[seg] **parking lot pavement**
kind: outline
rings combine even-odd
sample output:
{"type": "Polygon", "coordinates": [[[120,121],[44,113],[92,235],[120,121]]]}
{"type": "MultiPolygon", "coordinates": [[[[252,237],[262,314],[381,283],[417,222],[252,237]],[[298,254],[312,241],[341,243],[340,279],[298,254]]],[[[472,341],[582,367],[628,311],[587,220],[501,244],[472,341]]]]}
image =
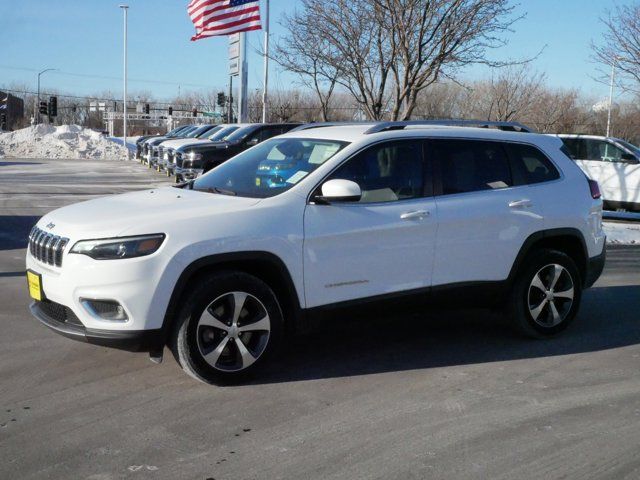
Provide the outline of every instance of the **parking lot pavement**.
{"type": "Polygon", "coordinates": [[[42,161],[0,167],[0,478],[109,479],[321,479],[632,478],[640,477],[640,248],[611,248],[603,278],[584,295],[581,312],[570,330],[554,340],[534,341],[514,336],[486,312],[426,313],[409,317],[334,320],[310,336],[298,338],[268,372],[249,385],[221,388],[198,384],[182,373],[168,353],[162,366],[152,365],[145,356],[71,342],[47,330],[29,315],[24,270],[24,234],[41,214],[62,204],[92,196],[148,186],[162,178],[136,164],[88,162],[90,175],[75,171],[76,162],[42,161]]]}

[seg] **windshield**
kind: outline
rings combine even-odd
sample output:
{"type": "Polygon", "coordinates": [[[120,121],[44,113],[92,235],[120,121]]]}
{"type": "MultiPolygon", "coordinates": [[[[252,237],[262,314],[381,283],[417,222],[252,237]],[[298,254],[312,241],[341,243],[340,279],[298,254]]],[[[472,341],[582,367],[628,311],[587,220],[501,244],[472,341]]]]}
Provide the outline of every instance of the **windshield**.
{"type": "Polygon", "coordinates": [[[209,125],[204,125],[206,126],[202,126],[198,127],[187,135],[187,138],[198,138],[200,135],[205,133],[209,131],[212,127],[209,125]]]}
{"type": "Polygon", "coordinates": [[[196,180],[192,186],[194,190],[256,198],[265,198],[277,195],[289,189],[345,147],[348,143],[329,140],[282,138],[275,138],[266,141],[234,157],[196,180]]]}
{"type": "Polygon", "coordinates": [[[172,137],[177,135],[188,128],[189,127],[183,126],[179,127],[178,127],[172,130],[165,135],[168,137],[172,137]]]}
{"type": "Polygon", "coordinates": [[[248,136],[251,133],[255,131],[256,127],[254,124],[249,126],[241,127],[234,132],[225,139],[228,141],[233,142],[242,140],[248,136]]]}
{"type": "Polygon", "coordinates": [[[194,126],[190,126],[179,132],[177,136],[184,137],[186,137],[188,133],[189,133],[195,130],[197,128],[194,126]]]}
{"type": "Polygon", "coordinates": [[[228,127],[221,127],[221,129],[213,133],[209,132],[208,139],[212,141],[219,141],[224,140],[234,132],[241,127],[235,126],[230,126],[228,127]]]}
{"type": "Polygon", "coordinates": [[[621,144],[623,146],[630,150],[634,153],[636,154],[640,154],[640,148],[630,143],[623,140],[619,140],[618,138],[617,142],[621,144]]]}

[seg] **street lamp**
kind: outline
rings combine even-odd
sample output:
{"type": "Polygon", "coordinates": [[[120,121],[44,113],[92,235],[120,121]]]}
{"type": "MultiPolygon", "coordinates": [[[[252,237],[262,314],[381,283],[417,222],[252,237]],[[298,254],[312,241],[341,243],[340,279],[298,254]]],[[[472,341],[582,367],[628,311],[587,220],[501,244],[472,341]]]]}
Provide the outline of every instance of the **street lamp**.
{"type": "Polygon", "coordinates": [[[614,56],[612,62],[611,66],[610,87],[608,107],[607,126],[606,133],[606,137],[610,136],[611,119],[613,96],[615,69],[616,61],[618,60],[618,56],[614,56]]]}
{"type": "Polygon", "coordinates": [[[40,79],[41,75],[45,73],[45,72],[57,70],[58,69],[52,68],[48,68],[38,73],[37,88],[37,104],[36,108],[37,116],[37,123],[39,124],[41,119],[40,116],[40,79]]]}
{"type": "Polygon", "coordinates": [[[123,10],[124,16],[124,52],[123,56],[124,62],[124,77],[123,81],[124,85],[123,100],[123,145],[126,149],[126,159],[128,160],[129,156],[128,149],[126,141],[127,135],[127,25],[128,5],[118,5],[123,10]]]}

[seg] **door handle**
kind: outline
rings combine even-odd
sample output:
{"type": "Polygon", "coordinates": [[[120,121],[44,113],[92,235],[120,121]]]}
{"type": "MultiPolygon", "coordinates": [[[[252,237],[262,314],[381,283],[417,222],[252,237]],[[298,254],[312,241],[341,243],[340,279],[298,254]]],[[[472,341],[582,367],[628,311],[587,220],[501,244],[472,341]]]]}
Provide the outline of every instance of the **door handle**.
{"type": "Polygon", "coordinates": [[[512,201],[507,205],[511,208],[518,208],[522,207],[529,208],[533,206],[533,203],[528,199],[521,199],[523,200],[512,201]]]}
{"type": "Polygon", "coordinates": [[[406,212],[401,214],[400,218],[403,220],[421,219],[429,216],[431,212],[423,210],[419,210],[417,211],[412,211],[406,212]]]}

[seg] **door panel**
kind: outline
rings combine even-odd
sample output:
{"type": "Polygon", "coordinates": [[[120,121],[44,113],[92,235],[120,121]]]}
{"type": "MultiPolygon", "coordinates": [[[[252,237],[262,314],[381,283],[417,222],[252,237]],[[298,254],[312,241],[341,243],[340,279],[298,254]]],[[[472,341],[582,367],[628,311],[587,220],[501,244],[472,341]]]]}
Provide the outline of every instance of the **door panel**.
{"type": "Polygon", "coordinates": [[[385,142],[369,147],[348,160],[326,179],[343,179],[357,182],[363,193],[358,203],[336,203],[328,205],[309,204],[305,211],[304,267],[306,300],[309,307],[396,292],[423,288],[430,286],[437,221],[434,199],[430,196],[432,183],[431,174],[423,159],[423,141],[418,139],[385,142]]]}
{"type": "Polygon", "coordinates": [[[524,242],[529,235],[544,228],[544,219],[540,207],[527,186],[437,197],[438,221],[438,230],[433,275],[433,285],[439,285],[475,281],[497,281],[506,279],[517,255],[524,242]]]}
{"type": "Polygon", "coordinates": [[[417,199],[405,201],[370,204],[308,205],[305,212],[305,229],[304,252],[306,302],[308,307],[402,291],[422,288],[430,285],[436,227],[435,203],[433,199],[417,199]],[[428,212],[420,217],[414,214],[420,211],[428,212]]]}
{"type": "Polygon", "coordinates": [[[517,255],[528,236],[544,228],[544,219],[537,190],[526,185],[514,186],[512,161],[501,143],[473,140],[434,140],[429,142],[427,151],[434,164],[438,218],[438,225],[432,282],[434,286],[464,282],[497,281],[506,279],[517,255]]]}

